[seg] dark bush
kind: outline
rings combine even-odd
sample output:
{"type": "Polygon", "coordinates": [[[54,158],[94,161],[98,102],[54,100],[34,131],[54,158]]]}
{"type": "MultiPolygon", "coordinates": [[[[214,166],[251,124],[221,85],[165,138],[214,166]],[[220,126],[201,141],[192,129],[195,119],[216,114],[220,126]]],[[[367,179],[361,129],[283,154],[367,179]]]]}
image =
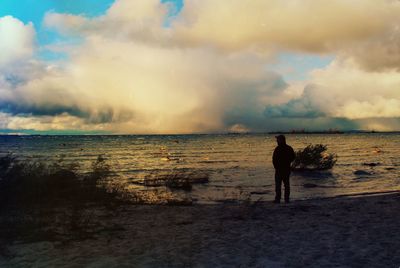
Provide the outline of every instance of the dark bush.
{"type": "Polygon", "coordinates": [[[292,170],[299,170],[297,171],[306,170],[327,170],[332,168],[335,164],[337,160],[337,155],[332,153],[326,153],[327,149],[327,146],[322,144],[317,144],[313,145],[309,145],[302,150],[297,151],[295,159],[292,164],[292,170]]]}
{"type": "Polygon", "coordinates": [[[23,241],[27,242],[57,240],[65,241],[87,239],[91,237],[104,228],[99,213],[118,213],[118,206],[132,201],[141,202],[140,196],[128,196],[137,199],[129,199],[124,196],[126,190],[120,184],[111,182],[110,177],[112,173],[109,165],[104,157],[100,156],[92,163],[91,170],[85,173],[79,171],[79,165],[75,163],[67,163],[62,159],[48,163],[41,161],[22,160],[12,155],[0,156],[0,255],[8,256],[8,247],[15,241],[23,241]]]}
{"type": "Polygon", "coordinates": [[[50,204],[55,205],[76,203],[97,202],[102,201],[107,202],[117,197],[116,191],[107,186],[107,179],[111,173],[110,168],[103,157],[99,156],[96,161],[92,164],[92,170],[86,174],[78,173],[79,165],[75,163],[64,163],[62,159],[52,163],[48,163],[37,161],[23,161],[12,155],[7,155],[0,158],[0,208],[11,205],[21,207],[38,204],[50,204]]]}

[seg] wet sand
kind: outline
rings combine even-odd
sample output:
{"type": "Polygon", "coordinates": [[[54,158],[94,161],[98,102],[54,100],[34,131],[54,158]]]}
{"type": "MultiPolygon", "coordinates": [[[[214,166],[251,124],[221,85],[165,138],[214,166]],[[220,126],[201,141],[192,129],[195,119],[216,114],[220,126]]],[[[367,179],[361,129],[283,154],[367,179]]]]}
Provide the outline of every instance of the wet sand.
{"type": "Polygon", "coordinates": [[[287,204],[276,205],[269,202],[246,204],[196,205],[190,206],[124,206],[112,215],[98,216],[104,228],[89,239],[81,240],[72,240],[68,242],[50,241],[31,243],[15,241],[9,249],[10,256],[0,256],[0,267],[198,267],[400,267],[400,193],[383,194],[298,201],[287,204]]]}

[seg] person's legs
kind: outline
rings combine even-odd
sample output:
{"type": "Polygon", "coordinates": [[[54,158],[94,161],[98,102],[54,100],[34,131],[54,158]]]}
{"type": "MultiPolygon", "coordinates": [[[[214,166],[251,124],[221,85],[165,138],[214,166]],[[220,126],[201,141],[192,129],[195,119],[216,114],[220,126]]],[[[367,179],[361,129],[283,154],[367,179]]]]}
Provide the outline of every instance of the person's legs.
{"type": "Polygon", "coordinates": [[[284,190],[284,194],[285,202],[287,202],[287,204],[290,200],[290,173],[287,174],[286,173],[284,177],[283,175],[284,190]]]}
{"type": "Polygon", "coordinates": [[[275,175],[275,202],[280,202],[281,196],[281,189],[282,179],[279,173],[276,170],[275,175]]]}

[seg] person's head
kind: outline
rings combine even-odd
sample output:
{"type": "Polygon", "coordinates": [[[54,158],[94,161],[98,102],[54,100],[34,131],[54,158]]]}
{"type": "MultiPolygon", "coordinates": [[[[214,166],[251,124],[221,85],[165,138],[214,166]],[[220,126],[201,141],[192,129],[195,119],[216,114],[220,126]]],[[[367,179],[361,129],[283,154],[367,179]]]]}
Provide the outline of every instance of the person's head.
{"type": "Polygon", "coordinates": [[[277,137],[276,135],[276,140],[278,145],[285,145],[286,143],[286,139],[284,135],[278,135],[277,137]]]}

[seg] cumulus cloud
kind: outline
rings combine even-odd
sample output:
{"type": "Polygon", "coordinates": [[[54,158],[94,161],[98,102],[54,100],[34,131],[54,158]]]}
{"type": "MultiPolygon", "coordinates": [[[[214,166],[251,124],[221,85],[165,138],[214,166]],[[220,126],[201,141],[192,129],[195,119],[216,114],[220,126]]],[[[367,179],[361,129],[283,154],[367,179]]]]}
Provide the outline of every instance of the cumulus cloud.
{"type": "Polygon", "coordinates": [[[196,48],[183,50],[140,44],[127,43],[100,37],[91,37],[81,46],[75,50],[68,64],[61,69],[48,74],[41,79],[33,80],[6,92],[0,100],[3,107],[7,107],[6,112],[17,114],[30,114],[34,116],[58,116],[65,114],[83,119],[84,124],[102,125],[102,129],[128,133],[172,133],[216,131],[231,127],[223,122],[222,117],[227,110],[258,110],[260,114],[268,101],[268,96],[275,96],[287,86],[280,76],[265,70],[262,61],[251,55],[234,55],[226,57],[206,48],[196,48]]]}
{"type": "Polygon", "coordinates": [[[256,0],[250,2],[238,0],[220,1],[205,0],[203,1],[186,1],[181,17],[174,25],[177,29],[188,42],[212,43],[227,49],[242,49],[248,47],[287,49],[312,52],[326,51],[350,44],[355,41],[361,41],[374,37],[379,36],[398,20],[398,15],[400,11],[400,3],[396,1],[355,0],[351,1],[343,0],[330,1],[310,0],[299,1],[295,0],[284,1],[274,0],[270,1],[256,0]]]}
{"type": "Polygon", "coordinates": [[[175,38],[185,45],[212,45],[229,52],[234,52],[249,49],[268,54],[284,51],[292,51],[302,53],[336,53],[346,59],[351,58],[362,68],[371,71],[384,71],[390,69],[400,69],[400,2],[391,0],[376,1],[372,0],[339,0],[331,1],[309,0],[300,1],[296,0],[282,1],[276,0],[270,1],[256,0],[249,2],[239,0],[219,1],[206,0],[202,1],[186,1],[181,16],[174,22],[175,38]]]}
{"type": "MultiPolygon", "coordinates": [[[[48,13],[45,19],[45,25],[54,27],[65,34],[79,34],[84,37],[83,42],[69,51],[69,61],[43,72],[40,79],[32,79],[6,90],[0,98],[0,103],[3,111],[15,116],[24,115],[24,119],[14,120],[12,126],[39,124],[55,127],[54,123],[48,124],[49,117],[62,118],[76,118],[75,122],[81,122],[84,128],[88,125],[110,131],[128,133],[178,133],[220,131],[232,128],[237,123],[226,120],[226,115],[246,111],[261,115],[266,104],[277,101],[287,85],[279,75],[266,70],[264,66],[265,62],[252,53],[240,53],[233,55],[225,55],[210,47],[189,47],[182,49],[173,45],[163,46],[154,38],[154,33],[169,32],[163,25],[169,6],[156,1],[129,1],[119,0],[103,16],[92,19],[65,14],[48,13]],[[33,117],[33,123],[27,124],[27,116],[33,117]],[[136,41],[131,43],[133,35],[136,41]]],[[[162,35],[163,41],[172,42],[167,35],[162,35]]],[[[59,123],[72,126],[64,120],[55,120],[59,123]]]]}
{"type": "Polygon", "coordinates": [[[399,73],[395,71],[381,72],[369,72],[358,68],[351,62],[343,62],[339,61],[333,63],[324,69],[314,71],[312,75],[312,80],[314,84],[318,85],[312,95],[314,96],[314,103],[321,102],[320,108],[325,110],[328,114],[336,116],[341,116],[353,119],[372,117],[400,117],[400,112],[398,104],[400,97],[398,89],[400,88],[400,77],[399,73]]]}
{"type": "MultiPolygon", "coordinates": [[[[378,123],[378,118],[382,118],[391,119],[400,118],[400,96],[399,92],[400,84],[400,74],[394,70],[386,72],[370,72],[360,69],[351,61],[344,61],[336,60],[326,68],[313,71],[312,76],[302,95],[283,104],[277,105],[268,105],[265,111],[266,115],[270,117],[292,118],[301,117],[306,118],[321,117],[344,118],[358,122],[362,128],[381,130],[395,130],[398,123],[392,126],[378,123]],[[368,126],[370,124],[376,126],[374,127],[368,126]]],[[[384,122],[391,122],[387,120],[384,122]]]]}
{"type": "Polygon", "coordinates": [[[83,16],[68,14],[63,14],[52,12],[48,12],[44,18],[44,24],[47,28],[56,30],[64,34],[73,34],[74,32],[78,33],[83,31],[87,28],[87,24],[90,24],[90,19],[83,16]]]}
{"type": "Polygon", "coordinates": [[[29,58],[33,53],[34,49],[35,35],[35,31],[31,23],[25,24],[17,19],[16,19],[11,16],[6,16],[4,17],[0,17],[0,70],[6,65],[18,60],[29,58]]]}
{"type": "Polygon", "coordinates": [[[173,6],[167,3],[162,3],[158,0],[135,1],[117,0],[107,11],[104,15],[94,18],[88,18],[81,15],[76,15],[48,12],[44,19],[44,25],[50,29],[54,29],[65,35],[80,35],[85,37],[93,35],[106,37],[115,40],[127,41],[134,40],[140,42],[151,42],[160,45],[165,44],[170,41],[169,39],[170,32],[167,28],[163,27],[169,13],[173,6]]]}
{"type": "Polygon", "coordinates": [[[48,12],[44,24],[66,34],[104,35],[114,39],[118,38],[126,41],[149,42],[162,46],[186,47],[199,46],[212,46],[230,53],[239,53],[244,50],[252,50],[267,56],[283,51],[292,51],[302,53],[336,53],[345,58],[353,58],[363,69],[374,70],[400,69],[400,18],[400,2],[392,0],[377,1],[373,0],[337,0],[333,1],[305,0],[272,1],[256,0],[249,2],[238,0],[222,0],[217,2],[210,0],[199,1],[189,0],[185,1],[182,11],[172,22],[170,27],[163,27],[167,19],[167,15],[174,7],[170,4],[162,3],[158,0],[140,1],[117,0],[105,15],[92,19],[81,16],[48,12]]]}
{"type": "Polygon", "coordinates": [[[400,18],[397,23],[381,35],[369,39],[364,42],[349,47],[340,52],[341,58],[345,59],[349,58],[354,60],[361,67],[366,70],[374,72],[377,71],[388,71],[393,70],[400,71],[400,18]]]}
{"type": "Polygon", "coordinates": [[[243,132],[297,129],[306,126],[310,129],[354,129],[358,128],[393,129],[400,125],[396,118],[400,118],[399,73],[399,27],[400,1],[353,0],[320,1],[314,0],[265,1],[255,0],[250,2],[237,0],[223,1],[186,1],[181,13],[170,22],[168,15],[173,7],[158,0],[135,1],[117,0],[104,15],[93,18],[83,16],[50,12],[45,16],[44,25],[67,36],[80,36],[80,41],[74,46],[57,48],[55,43],[51,49],[61,49],[68,54],[68,60],[52,63],[35,60],[34,28],[10,17],[0,18],[0,40],[7,36],[9,45],[5,45],[8,55],[0,59],[0,76],[0,116],[3,128],[44,130],[49,129],[63,130],[70,129],[111,131],[117,133],[181,133],[227,131],[243,132]],[[320,54],[327,53],[336,54],[336,60],[325,68],[314,70],[307,81],[289,84],[278,74],[267,70],[266,66],[272,55],[286,51],[320,54]],[[378,119],[392,124],[393,128],[387,127],[378,119]]]}
{"type": "Polygon", "coordinates": [[[101,127],[97,126],[89,128],[87,125],[83,124],[83,120],[75,117],[64,114],[56,116],[17,116],[11,115],[7,113],[0,113],[0,129],[6,129],[29,130],[43,131],[50,130],[63,130],[80,129],[90,131],[97,130],[101,130],[101,127]]]}

